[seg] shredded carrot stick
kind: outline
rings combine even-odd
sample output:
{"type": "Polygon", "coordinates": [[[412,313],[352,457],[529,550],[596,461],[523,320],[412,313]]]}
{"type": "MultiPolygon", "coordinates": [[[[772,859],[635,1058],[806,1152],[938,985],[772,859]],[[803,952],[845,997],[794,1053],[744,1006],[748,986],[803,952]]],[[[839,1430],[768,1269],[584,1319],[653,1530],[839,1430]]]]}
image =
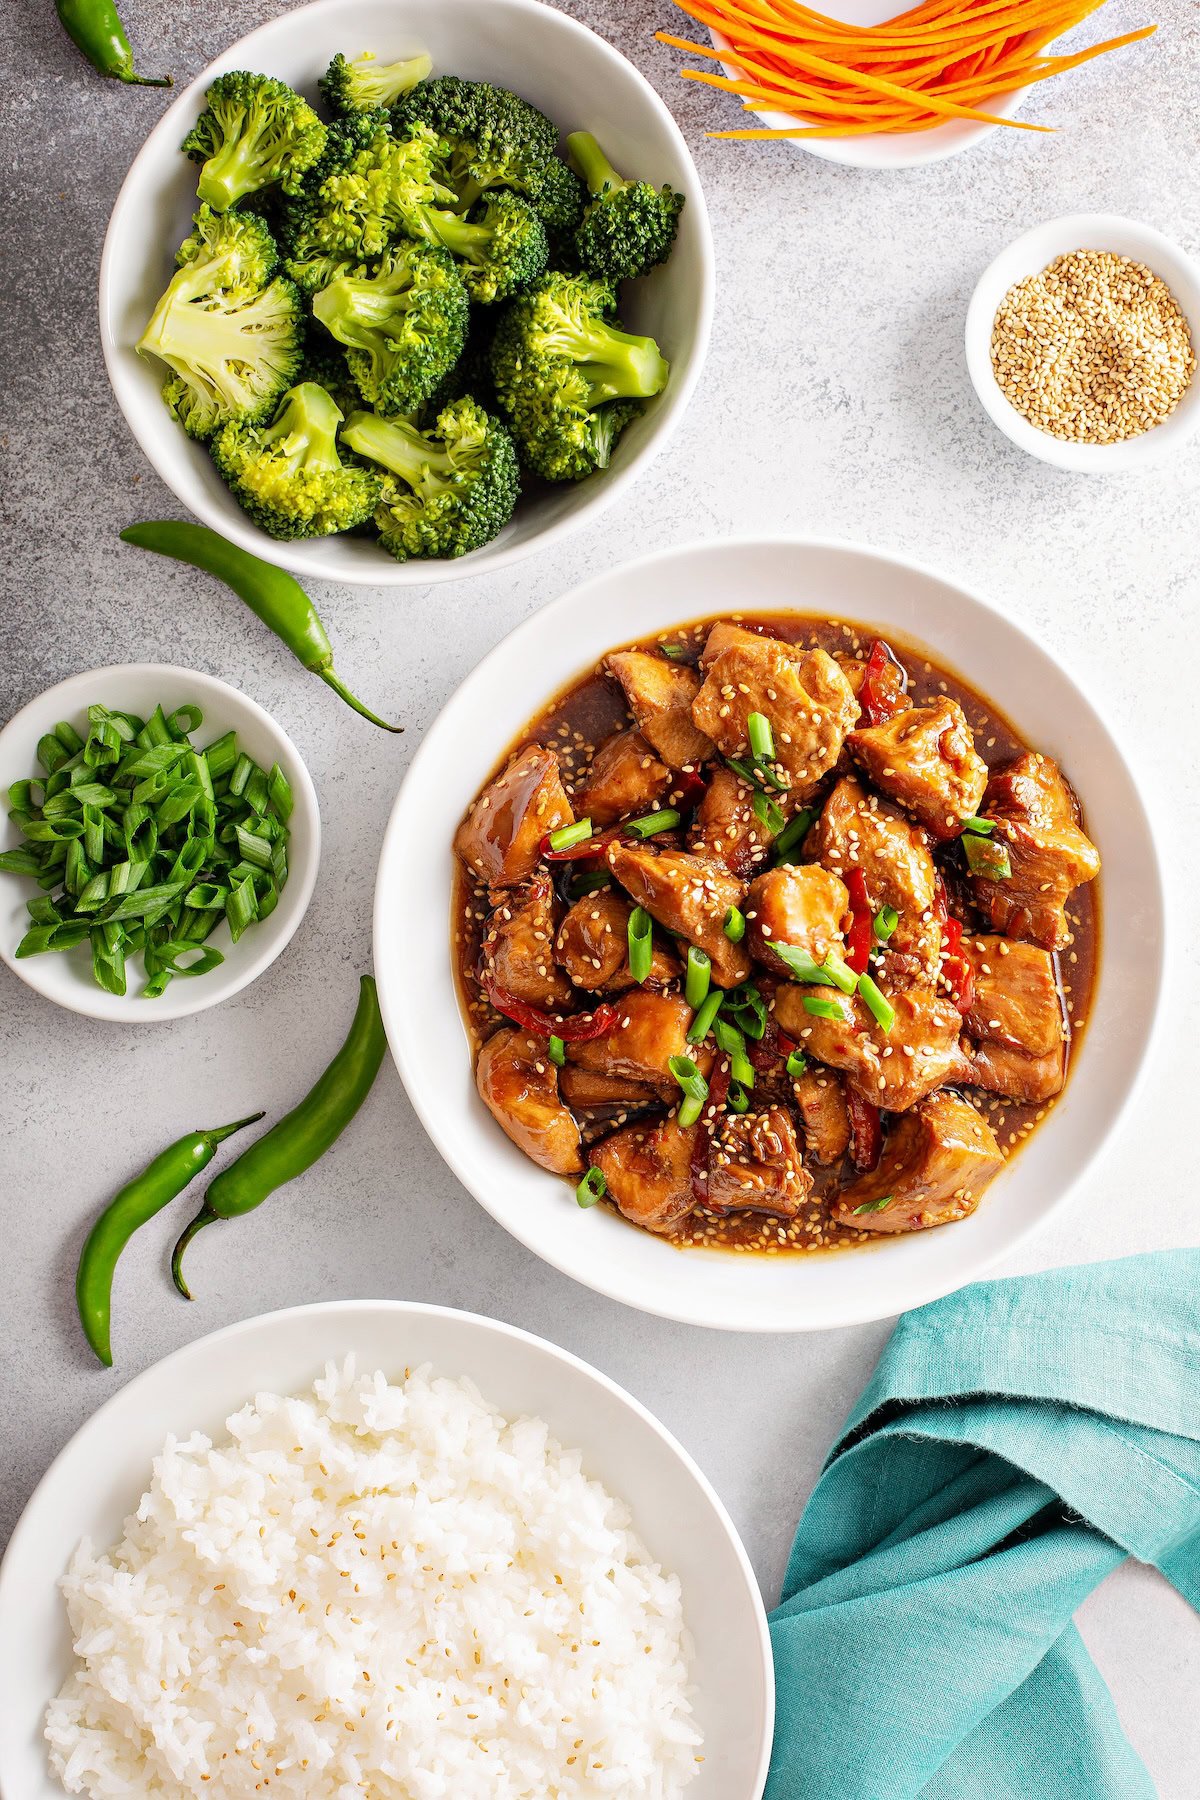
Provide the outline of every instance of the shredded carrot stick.
{"type": "Polygon", "coordinates": [[[684,67],[680,76],[738,96],[749,112],[776,111],[797,119],[794,127],[753,127],[709,132],[713,138],[764,139],[846,136],[931,130],[950,120],[965,119],[1034,132],[1052,129],[987,110],[987,103],[1152,35],[1153,24],[1070,54],[1044,55],[1047,46],[1099,9],[1106,0],[922,0],[883,25],[859,28],[821,13],[796,0],[674,0],[679,9],[714,34],[712,46],[658,32],[657,40],[691,54],[735,68],[737,76],[684,67]]]}

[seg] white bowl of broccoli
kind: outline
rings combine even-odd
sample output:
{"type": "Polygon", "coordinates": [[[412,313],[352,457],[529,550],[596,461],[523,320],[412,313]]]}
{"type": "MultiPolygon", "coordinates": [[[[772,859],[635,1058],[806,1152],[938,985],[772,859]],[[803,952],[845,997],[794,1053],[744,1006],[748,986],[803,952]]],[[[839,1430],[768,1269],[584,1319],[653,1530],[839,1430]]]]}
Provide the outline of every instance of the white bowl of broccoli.
{"type": "Polygon", "coordinates": [[[714,280],[712,238],[695,165],[667,108],[633,66],[587,28],[536,0],[318,0],[241,38],[180,94],[139,151],[113,208],[100,274],[100,335],[115,394],[136,440],[181,503],[222,535],[301,577],[380,586],[416,585],[489,572],[550,544],[608,505],[657,455],[690,399],[708,344],[714,280]]]}

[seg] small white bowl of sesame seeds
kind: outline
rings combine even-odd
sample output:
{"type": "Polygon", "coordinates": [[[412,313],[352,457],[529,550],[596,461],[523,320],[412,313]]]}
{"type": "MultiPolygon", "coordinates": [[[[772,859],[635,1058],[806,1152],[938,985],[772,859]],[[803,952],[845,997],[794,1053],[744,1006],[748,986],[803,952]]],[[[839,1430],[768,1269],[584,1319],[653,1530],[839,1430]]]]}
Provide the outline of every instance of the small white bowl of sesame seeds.
{"type": "Polygon", "coordinates": [[[1151,226],[1115,214],[1078,214],[1056,219],[1026,232],[997,256],[979,280],[966,315],[966,360],[975,391],[994,424],[1018,447],[1062,469],[1091,474],[1127,471],[1172,454],[1200,425],[1200,270],[1180,247],[1151,226]]]}

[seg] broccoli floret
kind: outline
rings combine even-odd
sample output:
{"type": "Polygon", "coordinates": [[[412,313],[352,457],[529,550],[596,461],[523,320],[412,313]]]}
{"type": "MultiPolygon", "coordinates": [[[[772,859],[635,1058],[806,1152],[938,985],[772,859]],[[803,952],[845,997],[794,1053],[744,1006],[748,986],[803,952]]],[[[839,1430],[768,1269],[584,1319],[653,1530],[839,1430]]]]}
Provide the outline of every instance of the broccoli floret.
{"type": "Polygon", "coordinates": [[[325,328],[310,320],[304,343],[303,358],[297,379],[299,383],[315,383],[326,390],[345,417],[361,407],[361,396],[351,376],[343,347],[333,340],[325,328]]]}
{"type": "Polygon", "coordinates": [[[326,142],[326,127],[305,100],[280,80],[245,71],[234,71],[218,76],[208,90],[206,108],[182,143],[181,149],[202,166],[198,184],[199,198],[222,212],[246,195],[276,184],[293,193],[306,171],[320,158],[326,142]]]}
{"type": "Polygon", "coordinates": [[[253,423],[267,416],[280,395],[295,380],[302,354],[304,311],[301,295],[291,281],[274,274],[276,249],[264,221],[252,214],[218,214],[203,205],[194,220],[194,230],[177,251],[178,269],[158,303],[137,347],[139,353],[158,356],[172,372],[162,386],[165,403],[191,437],[206,438],[228,419],[253,423]]]}
{"type": "Polygon", "coordinates": [[[620,410],[605,410],[614,402],[635,402],[660,392],[670,371],[653,338],[625,333],[612,319],[616,308],[612,285],[581,276],[550,274],[543,276],[531,292],[509,303],[500,317],[493,343],[491,363],[496,392],[525,464],[549,481],[579,479],[606,465],[617,437],[637,407],[623,404],[620,410]]]}
{"type": "Polygon", "coordinates": [[[462,353],[469,312],[468,296],[451,255],[435,246],[402,241],[385,255],[373,272],[345,275],[317,293],[313,301],[314,316],[347,350],[348,367],[363,397],[384,413],[410,413],[422,406],[462,353]]]}
{"type": "Polygon", "coordinates": [[[458,195],[458,210],[466,211],[490,188],[508,188],[534,198],[557,151],[557,129],[546,116],[511,91],[453,76],[441,76],[421,83],[392,107],[392,120],[397,136],[419,127],[428,128],[442,140],[448,179],[458,195]]]}
{"type": "Polygon", "coordinates": [[[286,392],[271,423],[254,427],[232,422],[221,429],[210,446],[214,463],[243,508],[265,532],[278,539],[313,537],[351,530],[371,515],[381,493],[378,475],[358,465],[343,464],[337,450],[337,429],[343,415],[328,392],[316,383],[303,383],[286,392]]]}
{"type": "Polygon", "coordinates": [[[512,516],[519,493],[519,467],[512,439],[502,423],[466,396],[446,407],[427,434],[403,420],[388,420],[362,411],[351,416],[343,431],[344,442],[388,471],[375,519],[383,545],[395,558],[457,558],[492,540],[512,516]]]}
{"type": "Polygon", "coordinates": [[[567,139],[567,147],[573,163],[587,185],[590,197],[575,234],[575,249],[581,267],[589,274],[612,281],[637,278],[668,259],[673,246],[685,197],[667,186],[657,189],[649,182],[622,178],[610,164],[596,139],[590,133],[576,132],[567,139]]]}
{"type": "Polygon", "coordinates": [[[428,207],[419,209],[409,227],[448,250],[458,262],[461,277],[473,302],[488,305],[525,290],[547,266],[548,244],[545,230],[531,206],[514,193],[503,190],[487,196],[477,220],[463,219],[457,212],[428,207]]]}
{"type": "Polygon", "coordinates": [[[310,172],[297,195],[286,202],[280,228],[285,267],[304,292],[312,294],[356,266],[378,258],[396,236],[405,233],[422,208],[444,204],[454,197],[437,179],[439,143],[430,131],[415,131],[402,142],[391,136],[386,112],[352,115],[329,128],[325,153],[310,172]]]}
{"type": "Polygon", "coordinates": [[[357,57],[349,60],[340,53],[335,56],[326,74],[318,84],[325,102],[337,117],[389,107],[429,75],[432,68],[432,59],[424,53],[392,64],[378,63],[374,51],[364,51],[357,57]]]}

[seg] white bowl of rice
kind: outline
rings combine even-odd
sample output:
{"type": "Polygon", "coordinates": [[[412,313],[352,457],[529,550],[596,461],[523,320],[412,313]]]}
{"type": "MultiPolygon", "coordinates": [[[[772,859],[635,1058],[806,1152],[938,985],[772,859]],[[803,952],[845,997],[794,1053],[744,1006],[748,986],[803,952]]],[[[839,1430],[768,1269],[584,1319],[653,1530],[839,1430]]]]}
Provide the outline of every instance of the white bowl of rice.
{"type": "Polygon", "coordinates": [[[423,1305],[376,1301],[301,1307],[232,1326],[181,1350],[121,1389],[66,1446],[33,1495],[0,1569],[0,1789],[6,1800],[52,1800],[66,1791],[111,1800],[170,1795],[172,1800],[336,1800],[358,1792],[430,1800],[565,1800],[600,1795],[635,1800],[758,1800],[765,1782],[774,1714],[770,1648],[762,1602],[737,1531],[698,1467],[639,1403],[596,1370],[539,1338],[481,1317],[423,1305]]]}

